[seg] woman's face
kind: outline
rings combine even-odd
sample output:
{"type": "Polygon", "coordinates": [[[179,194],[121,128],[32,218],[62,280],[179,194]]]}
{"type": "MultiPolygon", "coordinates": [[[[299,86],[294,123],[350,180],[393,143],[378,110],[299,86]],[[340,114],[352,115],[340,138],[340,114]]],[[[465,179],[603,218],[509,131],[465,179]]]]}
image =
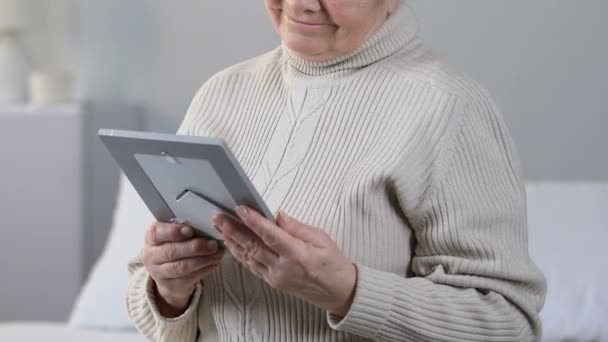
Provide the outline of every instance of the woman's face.
{"type": "Polygon", "coordinates": [[[265,0],[266,6],[275,28],[287,46],[303,58],[312,61],[320,61],[329,59],[355,51],[364,44],[366,40],[382,26],[388,15],[394,11],[399,4],[399,0],[265,0]]]}

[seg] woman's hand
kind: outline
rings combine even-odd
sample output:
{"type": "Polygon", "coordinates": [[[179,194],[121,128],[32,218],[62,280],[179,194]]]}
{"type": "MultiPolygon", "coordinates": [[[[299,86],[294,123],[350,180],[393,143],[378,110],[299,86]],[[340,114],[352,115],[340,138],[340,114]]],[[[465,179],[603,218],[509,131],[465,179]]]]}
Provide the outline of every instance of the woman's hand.
{"type": "Polygon", "coordinates": [[[354,264],[345,257],[331,237],[321,229],[303,224],[281,212],[278,216],[276,225],[253,210],[240,206],[237,211],[245,226],[223,215],[215,215],[214,220],[217,229],[222,232],[227,247],[233,255],[253,273],[264,280],[271,286],[303,299],[337,315],[345,316],[351,306],[356,283],[357,272],[354,264]]]}
{"type": "Polygon", "coordinates": [[[141,255],[143,263],[155,284],[156,304],[162,315],[168,318],[177,317],[185,311],[188,305],[196,284],[208,273],[217,268],[220,264],[224,254],[220,249],[216,241],[195,237],[192,228],[187,226],[156,222],[148,230],[145,237],[145,243],[141,255]]]}

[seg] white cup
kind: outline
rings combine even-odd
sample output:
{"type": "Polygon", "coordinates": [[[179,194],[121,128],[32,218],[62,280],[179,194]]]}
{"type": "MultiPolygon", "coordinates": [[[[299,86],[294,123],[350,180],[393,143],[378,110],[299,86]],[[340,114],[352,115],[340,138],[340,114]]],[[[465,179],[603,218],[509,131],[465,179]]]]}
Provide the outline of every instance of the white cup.
{"type": "Polygon", "coordinates": [[[30,102],[35,105],[51,105],[66,104],[74,102],[74,79],[70,73],[62,71],[52,70],[39,70],[31,73],[29,79],[30,102]]]}

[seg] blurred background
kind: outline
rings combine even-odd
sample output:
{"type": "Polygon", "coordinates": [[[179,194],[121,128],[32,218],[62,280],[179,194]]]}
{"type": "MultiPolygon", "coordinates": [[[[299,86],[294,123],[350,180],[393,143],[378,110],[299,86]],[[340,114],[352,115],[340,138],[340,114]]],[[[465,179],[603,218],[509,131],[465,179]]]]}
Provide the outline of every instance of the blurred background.
{"type": "MultiPolygon", "coordinates": [[[[28,64],[21,67],[28,72],[27,96],[0,103],[0,255],[0,320],[66,320],[77,294],[106,243],[119,188],[119,171],[94,134],[101,127],[142,129],[163,132],[175,132],[196,90],[215,72],[278,46],[279,42],[266,15],[262,1],[144,0],[31,0],[31,10],[12,31],[28,64]],[[46,292],[32,299],[31,294],[40,292],[43,283],[46,292]]],[[[608,77],[608,2],[591,0],[500,0],[492,1],[410,0],[410,4],[418,16],[421,36],[432,46],[487,87],[498,102],[515,139],[528,181],[577,182],[608,182],[608,101],[606,81],[608,77]]],[[[8,8],[0,8],[0,32],[5,18],[8,8]]],[[[2,65],[2,37],[0,33],[0,76],[2,65]]],[[[6,56],[4,63],[16,63],[6,56]]]]}

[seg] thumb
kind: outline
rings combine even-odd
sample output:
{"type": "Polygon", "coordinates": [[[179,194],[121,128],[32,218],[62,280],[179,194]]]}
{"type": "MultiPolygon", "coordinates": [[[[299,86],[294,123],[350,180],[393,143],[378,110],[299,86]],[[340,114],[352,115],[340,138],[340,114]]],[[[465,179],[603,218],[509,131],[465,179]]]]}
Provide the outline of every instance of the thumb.
{"type": "Polygon", "coordinates": [[[323,239],[323,235],[321,230],[314,227],[309,226],[291,217],[281,210],[277,217],[277,224],[286,231],[293,236],[302,240],[309,243],[318,244],[323,239]]]}

